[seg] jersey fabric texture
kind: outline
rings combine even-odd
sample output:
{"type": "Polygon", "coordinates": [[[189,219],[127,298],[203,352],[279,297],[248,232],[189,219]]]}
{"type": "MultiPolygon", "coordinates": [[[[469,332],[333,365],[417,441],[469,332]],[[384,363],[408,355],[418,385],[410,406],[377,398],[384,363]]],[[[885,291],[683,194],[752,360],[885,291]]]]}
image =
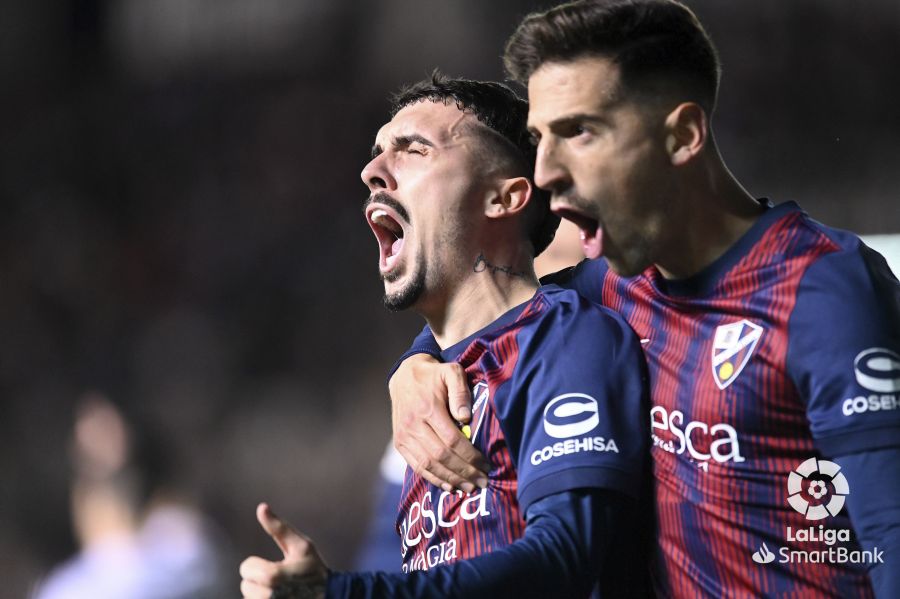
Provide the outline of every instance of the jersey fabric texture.
{"type": "Polygon", "coordinates": [[[423,570],[488,553],[511,543],[523,535],[528,507],[544,497],[576,489],[603,489],[638,497],[647,446],[642,357],[634,334],[620,317],[581,298],[573,291],[545,285],[529,301],[507,313],[487,327],[442,352],[442,360],[459,362],[464,368],[473,392],[473,412],[469,433],[472,442],[491,462],[488,487],[469,494],[446,492],[407,469],[397,523],[404,573],[423,570]]]}
{"type": "MultiPolygon", "coordinates": [[[[783,596],[868,596],[871,592],[864,565],[832,563],[756,563],[751,555],[765,544],[770,549],[817,551],[829,549],[828,532],[851,528],[846,509],[818,520],[806,517],[825,506],[814,495],[849,493],[848,500],[864,501],[862,486],[839,489],[834,481],[810,493],[807,481],[794,508],[788,499],[797,489],[788,485],[792,471],[826,468],[822,461],[865,452],[900,446],[900,291],[883,258],[851,234],[817,224],[792,201],[775,207],[765,202],[768,209],[736,245],[699,274],[681,281],[665,280],[654,266],[632,279],[617,276],[603,260],[585,261],[567,273],[568,286],[622,314],[640,338],[648,362],[652,405],[650,419],[658,525],[657,591],[664,596],[778,595],[783,596]],[[802,540],[796,533],[812,527],[819,540],[802,540]]],[[[855,533],[843,546],[859,550],[855,533]]]]}

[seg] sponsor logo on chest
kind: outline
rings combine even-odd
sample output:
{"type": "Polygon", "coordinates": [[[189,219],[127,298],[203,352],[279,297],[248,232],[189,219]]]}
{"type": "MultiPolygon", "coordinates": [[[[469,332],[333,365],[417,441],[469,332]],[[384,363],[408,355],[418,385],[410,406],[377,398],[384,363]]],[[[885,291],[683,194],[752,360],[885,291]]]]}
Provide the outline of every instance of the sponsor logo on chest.
{"type": "Polygon", "coordinates": [[[693,461],[697,461],[702,469],[706,470],[709,460],[719,463],[733,462],[738,463],[745,461],[745,457],[741,455],[738,433],[734,427],[726,423],[709,424],[699,420],[686,420],[684,413],[679,410],[668,411],[663,405],[651,408],[651,436],[654,446],[672,454],[681,455],[686,454],[693,461]]]}

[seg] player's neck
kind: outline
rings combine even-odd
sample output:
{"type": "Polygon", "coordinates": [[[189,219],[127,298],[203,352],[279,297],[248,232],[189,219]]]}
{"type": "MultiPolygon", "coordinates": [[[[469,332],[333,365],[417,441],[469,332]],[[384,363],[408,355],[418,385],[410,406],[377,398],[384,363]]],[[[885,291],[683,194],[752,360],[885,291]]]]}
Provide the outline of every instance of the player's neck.
{"type": "Polygon", "coordinates": [[[670,228],[673,233],[662,246],[659,254],[663,257],[655,265],[666,279],[682,279],[696,274],[711,264],[740,239],[752,226],[764,210],[749,192],[745,190],[717,156],[709,165],[695,173],[685,186],[677,225],[670,228]]]}
{"type": "Polygon", "coordinates": [[[532,297],[539,285],[533,267],[532,257],[523,253],[511,256],[485,250],[476,252],[466,273],[452,289],[447,289],[441,302],[431,310],[422,311],[440,347],[446,349],[488,325],[513,308],[523,303],[532,297]]]}

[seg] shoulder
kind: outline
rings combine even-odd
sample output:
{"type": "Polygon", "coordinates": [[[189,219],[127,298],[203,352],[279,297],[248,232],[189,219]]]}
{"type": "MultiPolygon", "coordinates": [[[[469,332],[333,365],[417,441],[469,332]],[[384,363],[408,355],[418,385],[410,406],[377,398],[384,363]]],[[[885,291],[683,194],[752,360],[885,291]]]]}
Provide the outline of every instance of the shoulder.
{"type": "Polygon", "coordinates": [[[897,282],[883,257],[869,247],[854,233],[825,225],[812,218],[793,202],[786,202],[774,208],[779,214],[773,219],[747,259],[753,266],[763,263],[778,269],[783,280],[796,281],[799,298],[813,299],[815,303],[830,298],[834,301],[857,301],[853,298],[865,297],[877,303],[892,295],[897,282]]]}
{"type": "Polygon", "coordinates": [[[546,276],[540,280],[545,285],[556,285],[563,288],[574,290],[591,301],[602,302],[602,289],[604,280],[609,270],[607,261],[601,257],[597,259],[585,259],[576,265],[546,276]]]}
{"type": "Polygon", "coordinates": [[[796,242],[794,246],[796,254],[815,254],[813,265],[823,264],[831,268],[856,270],[861,266],[866,267],[873,262],[884,261],[880,254],[870,248],[853,232],[828,226],[812,218],[807,214],[798,208],[795,212],[790,214],[784,219],[784,228],[793,231],[796,242]]]}
{"type": "Polygon", "coordinates": [[[615,331],[631,329],[623,317],[615,311],[585,297],[576,290],[555,285],[543,285],[536,294],[535,300],[542,304],[537,320],[544,321],[551,320],[553,324],[565,327],[580,326],[587,323],[592,323],[598,327],[615,331]]]}
{"type": "Polygon", "coordinates": [[[896,276],[891,271],[883,256],[869,247],[856,235],[850,232],[826,226],[806,216],[802,224],[821,239],[818,245],[823,246],[828,245],[827,251],[820,252],[810,263],[803,277],[800,290],[800,294],[813,294],[820,297],[842,298],[846,301],[859,302],[871,301],[877,304],[896,302],[899,287],[896,276]]]}
{"type": "Polygon", "coordinates": [[[533,312],[523,314],[521,319],[526,320],[519,339],[523,348],[553,346],[564,347],[567,355],[574,359],[580,359],[579,354],[585,354],[595,358],[598,353],[615,356],[623,353],[638,355],[640,346],[637,336],[621,315],[612,310],[587,299],[572,289],[565,289],[555,285],[544,285],[537,292],[531,306],[533,312]]]}

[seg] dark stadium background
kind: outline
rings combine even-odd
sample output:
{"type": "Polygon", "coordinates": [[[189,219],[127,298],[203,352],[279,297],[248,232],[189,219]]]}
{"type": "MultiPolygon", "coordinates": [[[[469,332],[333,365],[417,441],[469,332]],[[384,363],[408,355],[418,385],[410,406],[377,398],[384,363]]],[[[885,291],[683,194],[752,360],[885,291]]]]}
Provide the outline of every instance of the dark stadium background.
{"type": "MultiPolygon", "coordinates": [[[[374,241],[360,213],[366,192],[358,177],[378,127],[385,121],[388,93],[440,66],[447,74],[500,79],[502,44],[522,15],[552,2],[479,1],[99,0],[37,0],[0,6],[0,576],[2,597],[23,597],[40,574],[75,550],[68,514],[66,450],[75,400],[87,389],[102,389],[144,423],[163,428],[176,465],[176,480],[225,531],[239,556],[276,553],[254,521],[254,504],[264,498],[317,541],[332,566],[348,567],[363,529],[379,457],[390,430],[384,373],[420,325],[415,315],[390,315],[381,308],[374,241]]],[[[725,69],[715,129],[727,163],[754,194],[799,201],[816,219],[864,234],[900,232],[900,77],[900,4],[893,0],[852,3],[845,0],[690,1],[719,46],[725,69]]]]}

